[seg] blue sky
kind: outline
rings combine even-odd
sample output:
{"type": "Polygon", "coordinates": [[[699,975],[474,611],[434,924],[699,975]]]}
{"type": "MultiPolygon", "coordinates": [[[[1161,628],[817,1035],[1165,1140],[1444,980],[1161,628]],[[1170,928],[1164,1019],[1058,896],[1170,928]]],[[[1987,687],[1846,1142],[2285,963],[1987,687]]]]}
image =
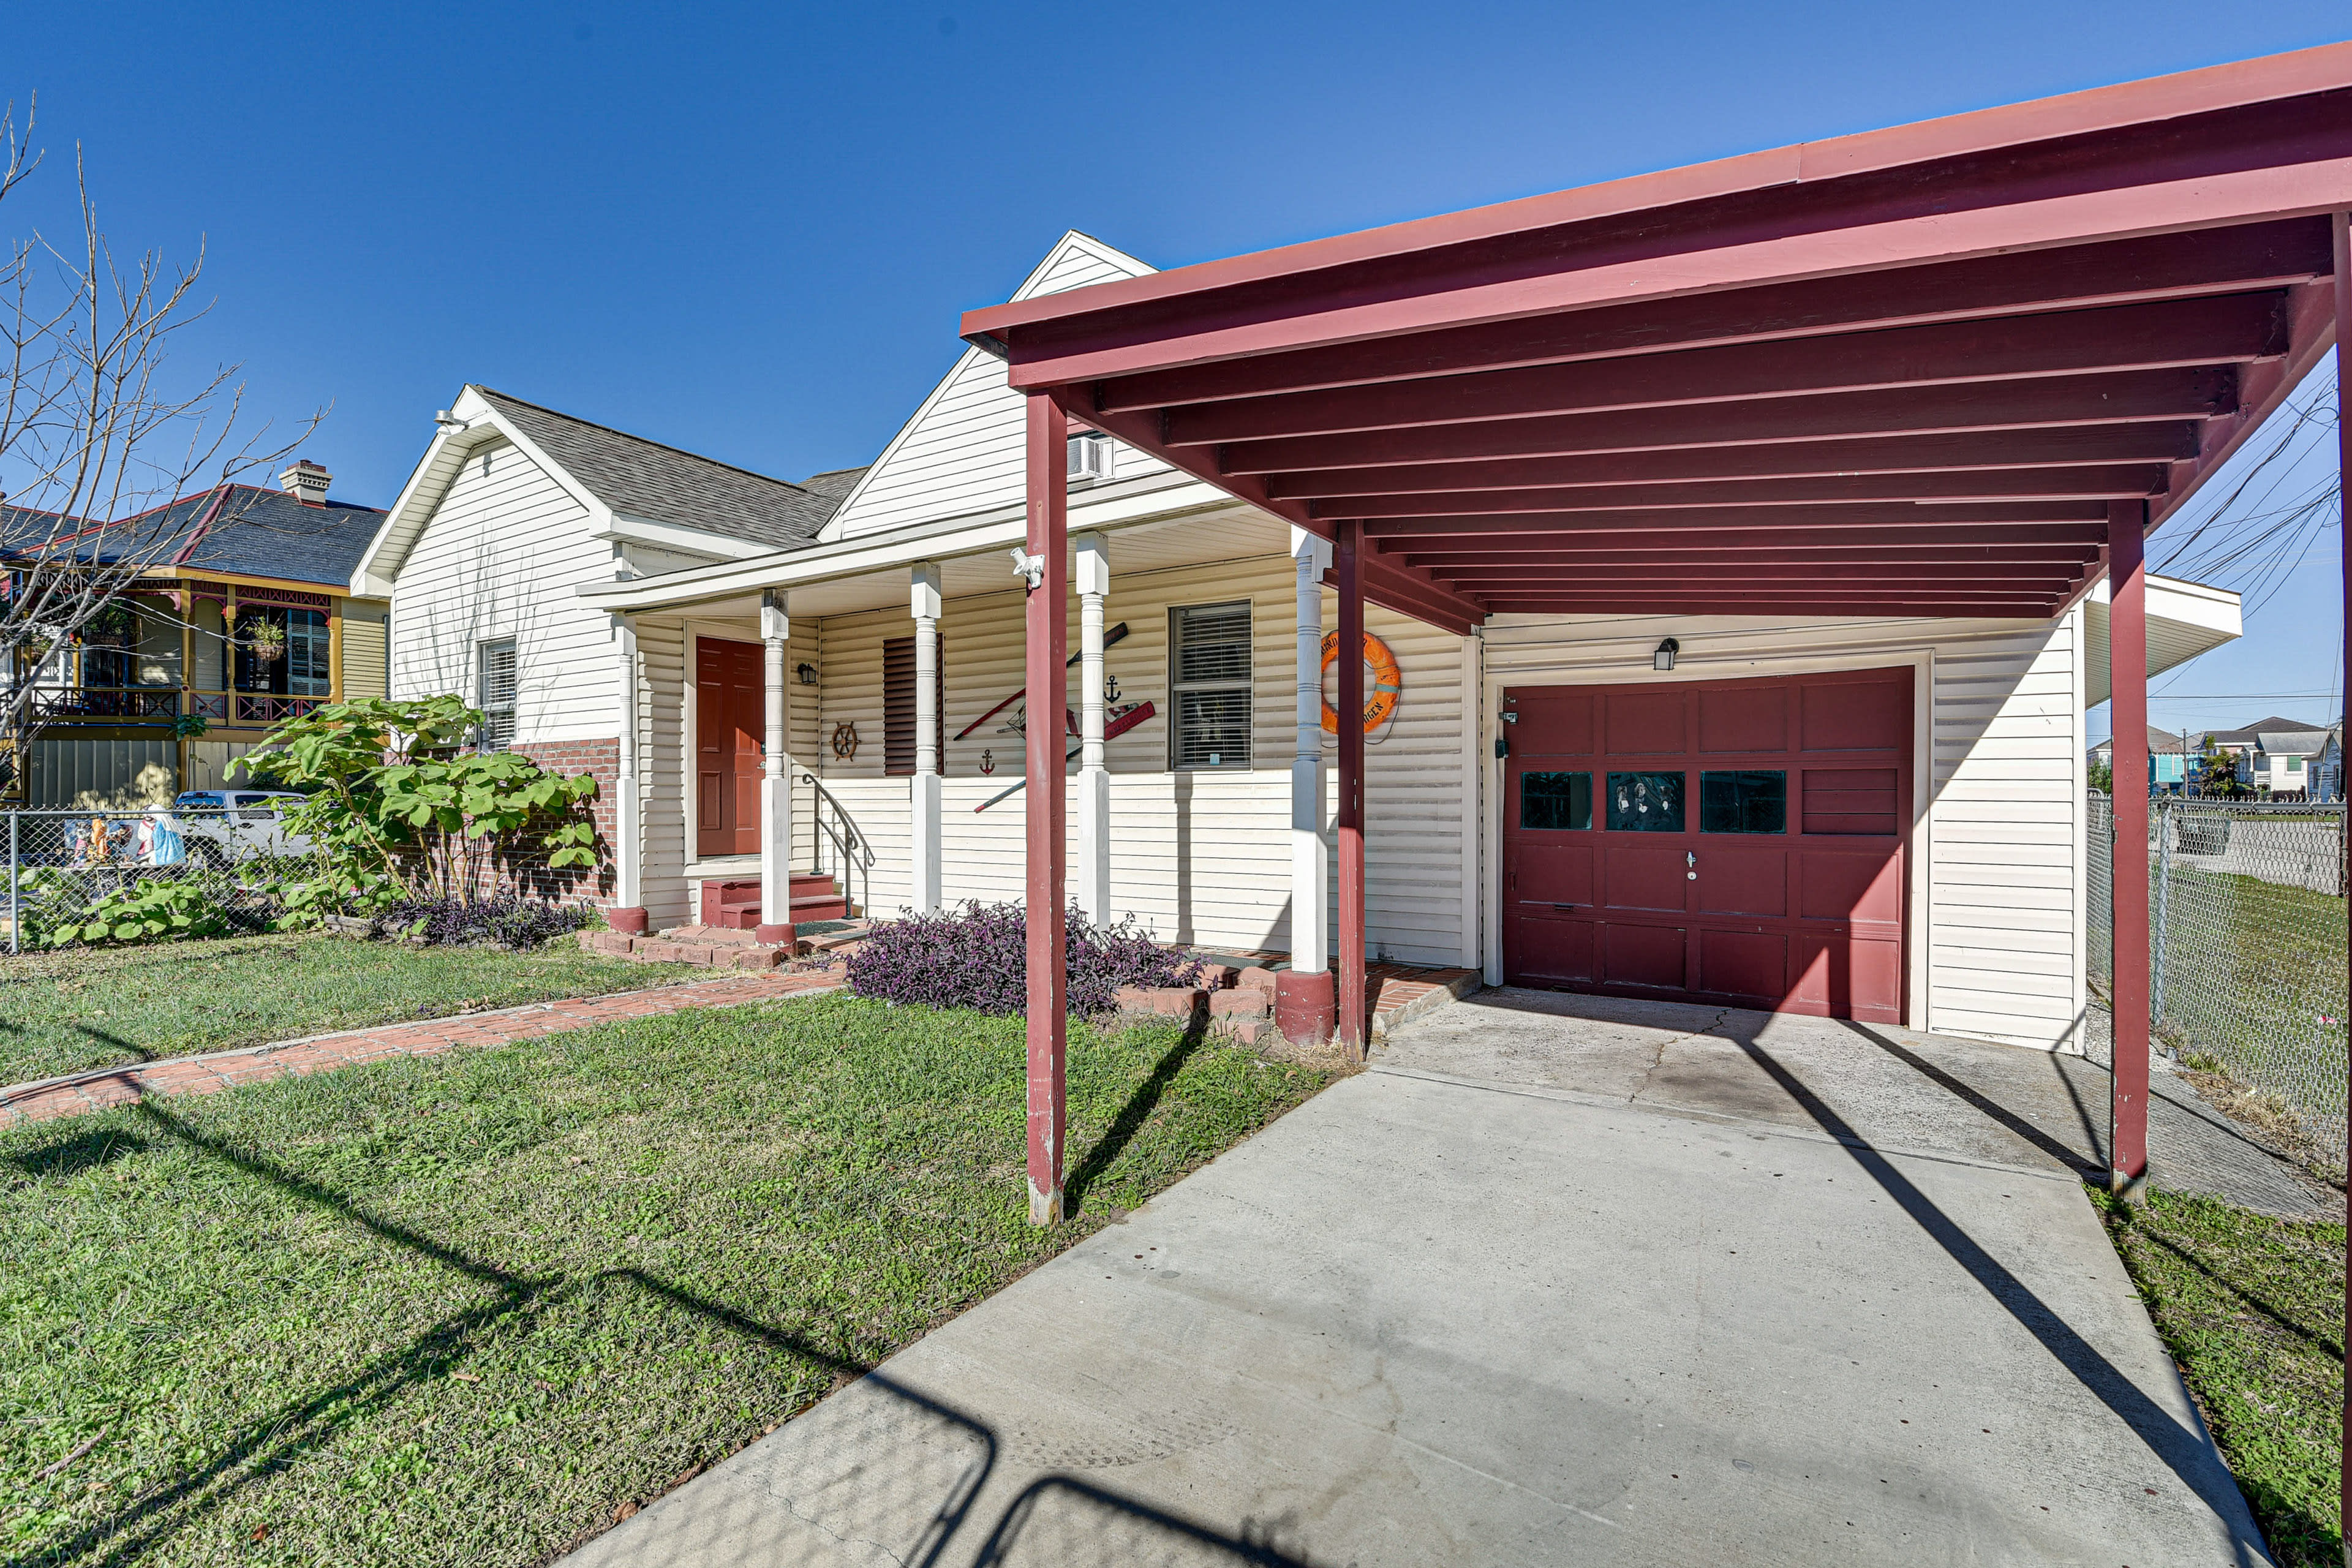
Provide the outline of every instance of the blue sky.
{"type": "MultiPolygon", "coordinates": [[[[210,247],[205,284],[220,302],[184,359],[243,361],[250,407],[286,422],[331,401],[333,413],[310,447],[346,499],[388,502],[431,434],[430,415],[468,380],[786,478],[870,458],[955,355],[957,312],[1003,297],[1064,228],[1078,227],[1162,267],[1792,142],[2336,40],[2349,32],[2341,0],[2276,0],[2257,8],[2176,4],[1519,5],[1378,5],[630,6],[563,0],[549,5],[389,7],[175,4],[17,7],[0,68],[0,92],[39,95],[49,169],[0,216],[9,233],[57,219],[77,141],[118,247],[210,247]]],[[[2334,535],[2238,646],[2199,663],[2175,689],[2235,694],[2335,689],[2334,535]]],[[[2160,705],[2167,721],[2206,724],[2256,715],[2228,700],[2207,712],[2160,705]]],[[[2315,716],[2323,703],[2252,703],[2315,716]]]]}

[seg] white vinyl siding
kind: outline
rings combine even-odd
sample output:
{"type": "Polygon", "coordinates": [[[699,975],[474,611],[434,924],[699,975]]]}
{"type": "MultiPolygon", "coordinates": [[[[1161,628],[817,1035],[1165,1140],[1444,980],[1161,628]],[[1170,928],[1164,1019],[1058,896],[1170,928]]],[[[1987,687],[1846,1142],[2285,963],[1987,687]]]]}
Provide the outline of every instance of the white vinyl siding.
{"type": "Polygon", "coordinates": [[[521,672],[515,697],[515,743],[614,739],[617,656],[609,616],[575,597],[574,586],[613,575],[612,548],[589,536],[585,509],[518,448],[501,440],[477,449],[463,464],[402,565],[392,595],[389,634],[392,695],[403,698],[475,693],[477,649],[485,641],[513,638],[521,672]]]}

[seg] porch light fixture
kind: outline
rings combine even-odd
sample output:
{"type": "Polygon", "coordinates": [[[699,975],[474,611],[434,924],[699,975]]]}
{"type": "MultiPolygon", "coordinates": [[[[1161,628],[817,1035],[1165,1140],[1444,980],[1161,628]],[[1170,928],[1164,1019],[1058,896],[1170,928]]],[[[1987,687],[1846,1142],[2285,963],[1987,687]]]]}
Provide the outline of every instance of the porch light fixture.
{"type": "Polygon", "coordinates": [[[812,663],[803,662],[796,666],[795,673],[800,683],[808,686],[816,686],[819,680],[819,672],[812,663]]]}
{"type": "Polygon", "coordinates": [[[1670,671],[1675,668],[1675,657],[1679,650],[1678,641],[1670,636],[1659,644],[1654,653],[1654,668],[1658,671],[1670,671]]]}

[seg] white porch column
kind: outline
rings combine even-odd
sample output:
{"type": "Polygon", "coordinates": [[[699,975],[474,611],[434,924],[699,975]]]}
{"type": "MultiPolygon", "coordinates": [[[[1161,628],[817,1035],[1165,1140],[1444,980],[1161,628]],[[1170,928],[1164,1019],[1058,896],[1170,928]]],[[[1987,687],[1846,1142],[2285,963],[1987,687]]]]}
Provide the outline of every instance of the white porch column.
{"type": "Polygon", "coordinates": [[[784,592],[772,589],[761,591],[761,627],[764,648],[764,716],[763,768],[761,795],[761,915],[756,935],[762,942],[787,942],[792,940],[791,906],[792,788],[787,751],[789,702],[788,667],[789,620],[784,592]]]}
{"type": "Polygon", "coordinates": [[[942,902],[938,621],[941,612],[940,571],[937,563],[921,563],[911,569],[910,609],[915,622],[915,699],[916,761],[912,785],[913,904],[919,914],[936,914],[942,902]]]}
{"type": "Polygon", "coordinates": [[[1295,525],[1290,531],[1297,593],[1296,736],[1291,778],[1292,831],[1291,963],[1289,970],[1277,977],[1277,1026],[1286,1037],[1297,1043],[1319,1043],[1328,1037],[1336,1023],[1336,991],[1328,959],[1329,945],[1328,846],[1322,835],[1325,794],[1321,719],[1321,579],[1330,562],[1330,543],[1295,525]]]}
{"type": "Polygon", "coordinates": [[[638,667],[636,636],[633,621],[617,614],[612,617],[617,651],[616,685],[616,770],[614,807],[614,906],[607,910],[607,924],[616,932],[626,935],[643,934],[649,926],[642,895],[642,815],[637,752],[638,667]]]}
{"type": "Polygon", "coordinates": [[[1073,535],[1081,611],[1080,771],[1078,780],[1078,847],[1073,870],[1073,896],[1090,921],[1100,925],[1110,921],[1109,784],[1106,765],[1104,732],[1106,717],[1104,652],[1105,604],[1110,570],[1107,538],[1097,531],[1073,535]]]}

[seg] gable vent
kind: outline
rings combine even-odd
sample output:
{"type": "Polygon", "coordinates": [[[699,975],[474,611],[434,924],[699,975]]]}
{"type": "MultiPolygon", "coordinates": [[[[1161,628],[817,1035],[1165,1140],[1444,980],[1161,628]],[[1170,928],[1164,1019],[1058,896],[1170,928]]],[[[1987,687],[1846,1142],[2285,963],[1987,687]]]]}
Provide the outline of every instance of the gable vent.
{"type": "Polygon", "coordinates": [[[1113,444],[1110,438],[1097,435],[1081,435],[1068,437],[1066,476],[1070,480],[1099,480],[1112,478],[1114,465],[1113,444]]]}

